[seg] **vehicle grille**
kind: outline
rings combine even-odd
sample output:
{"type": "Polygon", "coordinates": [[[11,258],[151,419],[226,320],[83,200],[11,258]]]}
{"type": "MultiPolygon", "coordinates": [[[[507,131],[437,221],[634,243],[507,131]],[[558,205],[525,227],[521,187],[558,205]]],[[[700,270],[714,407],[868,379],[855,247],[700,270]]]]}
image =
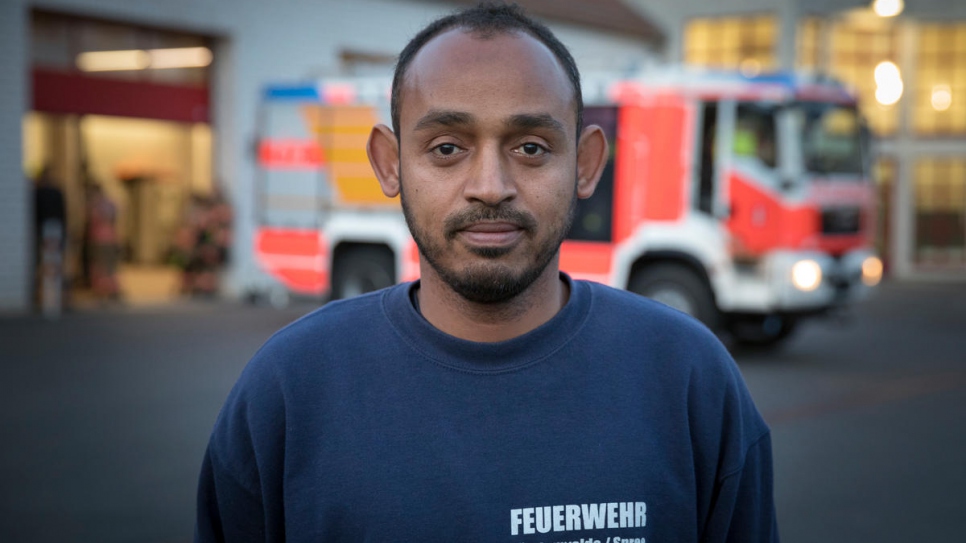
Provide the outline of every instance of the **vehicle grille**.
{"type": "Polygon", "coordinates": [[[822,226],[822,233],[828,235],[836,235],[855,234],[859,232],[861,228],[861,211],[859,207],[837,207],[824,209],[821,214],[822,226]]]}

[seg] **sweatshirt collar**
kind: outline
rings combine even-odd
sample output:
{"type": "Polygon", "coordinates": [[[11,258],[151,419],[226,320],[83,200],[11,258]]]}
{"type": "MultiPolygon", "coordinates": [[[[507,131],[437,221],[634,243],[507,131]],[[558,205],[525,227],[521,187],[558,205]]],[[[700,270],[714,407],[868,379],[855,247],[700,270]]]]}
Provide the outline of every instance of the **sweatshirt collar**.
{"type": "Polygon", "coordinates": [[[412,302],[413,292],[418,286],[418,281],[402,284],[386,290],[383,295],[382,304],[383,311],[391,326],[401,339],[413,349],[437,364],[454,369],[478,373],[501,373],[518,370],[545,360],[566,346],[586,320],[591,302],[591,290],[586,282],[573,281],[567,274],[561,272],[561,278],[569,285],[570,297],[562,309],[550,320],[537,328],[515,338],[499,342],[477,342],[461,339],[438,330],[419,313],[412,302]]]}

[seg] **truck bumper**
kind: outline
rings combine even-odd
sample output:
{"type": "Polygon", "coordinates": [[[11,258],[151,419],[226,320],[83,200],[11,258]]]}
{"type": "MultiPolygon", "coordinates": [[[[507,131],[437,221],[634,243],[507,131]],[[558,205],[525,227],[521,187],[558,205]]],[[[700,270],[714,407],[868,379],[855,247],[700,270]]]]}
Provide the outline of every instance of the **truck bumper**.
{"type": "Polygon", "coordinates": [[[867,249],[858,249],[836,256],[811,251],[776,251],[765,256],[752,268],[735,270],[723,288],[729,291],[719,298],[719,307],[724,313],[801,315],[819,313],[846,306],[867,297],[875,287],[872,278],[863,275],[863,265],[869,257],[875,257],[874,253],[867,249]],[[793,277],[795,265],[804,261],[813,261],[821,271],[821,278],[813,288],[796,287],[793,277]]]}

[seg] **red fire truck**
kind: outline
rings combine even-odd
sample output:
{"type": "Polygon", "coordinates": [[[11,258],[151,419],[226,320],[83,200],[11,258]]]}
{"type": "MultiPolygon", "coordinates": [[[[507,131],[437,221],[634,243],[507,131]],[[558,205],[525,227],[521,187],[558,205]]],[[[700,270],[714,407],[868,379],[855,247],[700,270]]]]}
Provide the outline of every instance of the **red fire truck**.
{"type": "MultiPolygon", "coordinates": [[[[589,75],[584,78],[585,123],[602,126],[610,144],[610,158],[594,197],[579,201],[576,220],[561,250],[561,268],[575,278],[588,279],[649,296],[689,314],[744,343],[773,344],[790,335],[801,318],[848,305],[865,296],[882,278],[882,262],[873,254],[874,188],[869,176],[868,134],[858,113],[854,96],[836,82],[795,73],[748,77],[733,73],[698,72],[678,69],[624,77],[589,75]]],[[[388,121],[389,81],[380,78],[332,80],[306,85],[267,87],[262,104],[258,153],[256,259],[288,291],[341,298],[418,277],[418,256],[397,201],[384,198],[365,155],[365,141],[373,123],[388,121]]]]}

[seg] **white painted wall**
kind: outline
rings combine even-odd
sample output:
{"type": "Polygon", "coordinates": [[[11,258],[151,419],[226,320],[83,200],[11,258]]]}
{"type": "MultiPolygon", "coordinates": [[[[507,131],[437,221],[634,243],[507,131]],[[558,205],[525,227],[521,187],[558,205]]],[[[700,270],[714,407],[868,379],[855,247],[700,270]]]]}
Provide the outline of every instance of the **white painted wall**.
{"type": "Polygon", "coordinates": [[[21,169],[22,151],[22,118],[28,102],[26,71],[23,66],[27,53],[27,11],[19,2],[0,2],[0,101],[0,312],[25,308],[30,300],[32,252],[30,238],[32,230],[31,206],[27,205],[30,197],[29,185],[21,169]]]}

